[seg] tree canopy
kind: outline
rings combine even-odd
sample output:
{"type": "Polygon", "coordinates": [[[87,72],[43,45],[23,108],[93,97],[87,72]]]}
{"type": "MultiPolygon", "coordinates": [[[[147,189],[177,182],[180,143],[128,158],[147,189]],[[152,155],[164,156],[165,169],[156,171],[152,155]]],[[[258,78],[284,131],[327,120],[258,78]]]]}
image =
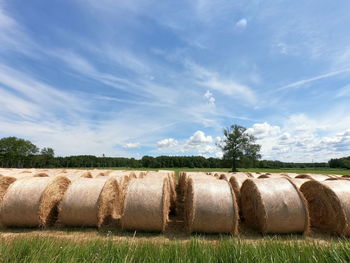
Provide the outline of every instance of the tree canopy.
{"type": "Polygon", "coordinates": [[[219,145],[223,151],[223,155],[225,160],[230,160],[232,164],[232,171],[237,171],[237,161],[245,159],[254,161],[261,158],[261,154],[260,156],[259,152],[261,148],[260,144],[255,144],[256,138],[252,135],[247,133],[245,127],[237,125],[233,125],[223,130],[225,138],[219,145]]]}

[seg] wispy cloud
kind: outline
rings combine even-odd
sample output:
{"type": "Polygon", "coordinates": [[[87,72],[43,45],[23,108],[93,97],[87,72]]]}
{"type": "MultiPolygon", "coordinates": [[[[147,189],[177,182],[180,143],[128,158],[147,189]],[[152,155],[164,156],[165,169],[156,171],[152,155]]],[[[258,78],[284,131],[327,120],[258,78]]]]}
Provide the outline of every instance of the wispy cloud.
{"type": "Polygon", "coordinates": [[[281,87],[276,90],[278,91],[286,90],[288,89],[295,88],[320,80],[329,78],[345,73],[350,72],[350,68],[346,68],[344,69],[333,71],[323,74],[309,78],[304,79],[288,84],[281,87]]]}

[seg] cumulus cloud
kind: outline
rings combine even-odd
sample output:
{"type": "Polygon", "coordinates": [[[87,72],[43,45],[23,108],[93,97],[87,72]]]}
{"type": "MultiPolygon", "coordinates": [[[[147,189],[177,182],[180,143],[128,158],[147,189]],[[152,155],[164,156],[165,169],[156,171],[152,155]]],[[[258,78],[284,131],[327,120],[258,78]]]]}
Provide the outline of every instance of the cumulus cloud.
{"type": "Polygon", "coordinates": [[[186,145],[188,147],[196,147],[202,145],[203,145],[214,142],[211,136],[206,136],[204,132],[199,130],[198,130],[187,140],[186,145]]]}
{"type": "Polygon", "coordinates": [[[157,147],[160,148],[169,148],[174,147],[178,145],[178,141],[173,138],[168,138],[161,140],[157,142],[157,147]]]}
{"type": "Polygon", "coordinates": [[[127,143],[124,145],[124,149],[125,148],[131,149],[140,148],[140,143],[127,143]]]}
{"type": "Polygon", "coordinates": [[[252,126],[254,127],[248,128],[246,132],[251,134],[255,136],[256,138],[261,139],[270,136],[275,136],[281,132],[281,130],[279,126],[275,126],[271,125],[266,122],[262,123],[257,123],[252,126]]]}

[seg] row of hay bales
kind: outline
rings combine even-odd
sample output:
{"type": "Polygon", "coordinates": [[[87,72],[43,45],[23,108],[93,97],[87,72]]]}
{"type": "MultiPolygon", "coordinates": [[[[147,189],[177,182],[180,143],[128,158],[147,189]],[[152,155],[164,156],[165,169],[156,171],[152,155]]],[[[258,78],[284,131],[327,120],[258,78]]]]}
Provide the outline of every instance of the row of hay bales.
{"type": "Polygon", "coordinates": [[[350,183],[348,176],[315,174],[257,173],[217,173],[180,173],[179,185],[185,200],[185,221],[188,232],[228,233],[236,234],[241,223],[262,233],[308,233],[311,227],[321,232],[350,236],[350,183]]]}
{"type": "Polygon", "coordinates": [[[68,169],[42,170],[32,170],[0,169],[0,222],[2,226],[22,226],[27,227],[59,225],[76,226],[100,226],[111,223],[119,225],[124,229],[148,231],[165,231],[169,222],[169,211],[178,211],[182,202],[186,232],[226,233],[237,234],[242,222],[247,226],[263,233],[307,233],[311,227],[324,232],[350,236],[350,182],[347,176],[281,173],[200,173],[186,172],[180,173],[178,184],[173,171],[161,171],[155,172],[133,171],[93,170],[88,171],[68,169]]]}
{"type": "Polygon", "coordinates": [[[43,227],[55,225],[78,226],[100,226],[113,222],[117,224],[120,220],[124,229],[138,229],[162,231],[168,220],[168,212],[162,214],[162,223],[154,222],[161,211],[168,211],[175,202],[175,172],[165,171],[156,172],[134,171],[92,170],[88,171],[78,170],[42,170],[0,169],[0,225],[5,226],[34,227],[39,226],[43,227]],[[142,217],[147,217],[150,224],[142,222],[142,217]]]}

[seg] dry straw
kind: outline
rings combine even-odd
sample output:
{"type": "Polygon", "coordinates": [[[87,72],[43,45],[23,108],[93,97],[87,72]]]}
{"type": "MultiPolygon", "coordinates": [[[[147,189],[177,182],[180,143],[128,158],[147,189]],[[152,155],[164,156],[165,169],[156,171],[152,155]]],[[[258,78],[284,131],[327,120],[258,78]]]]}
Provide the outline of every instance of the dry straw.
{"type": "Polygon", "coordinates": [[[188,233],[196,232],[215,233],[230,233],[236,236],[238,229],[238,209],[234,193],[228,182],[224,180],[196,180],[192,178],[189,179],[186,196],[185,211],[185,222],[188,233]]]}
{"type": "Polygon", "coordinates": [[[168,216],[170,207],[169,184],[169,178],[165,178],[162,180],[154,180],[140,179],[131,181],[127,189],[124,204],[124,210],[121,222],[123,229],[150,231],[165,231],[168,223],[168,216]]]}
{"type": "Polygon", "coordinates": [[[301,186],[305,183],[311,180],[309,179],[302,179],[290,178],[292,179],[288,179],[300,190],[301,186]]]}
{"type": "Polygon", "coordinates": [[[41,226],[43,227],[53,225],[57,218],[58,211],[57,207],[70,183],[70,180],[64,177],[58,177],[54,178],[46,177],[34,177],[32,178],[27,178],[22,180],[18,180],[11,184],[4,196],[0,212],[1,217],[0,220],[3,225],[8,226],[24,226],[28,227],[41,226]]]}
{"type": "Polygon", "coordinates": [[[306,201],[298,189],[287,178],[269,178],[267,179],[249,179],[244,182],[241,189],[242,212],[248,226],[249,226],[263,233],[302,233],[308,231],[309,225],[309,219],[306,201]]]}
{"type": "Polygon", "coordinates": [[[59,223],[70,226],[95,226],[99,227],[109,222],[110,219],[115,219],[120,218],[122,206],[121,207],[122,198],[121,190],[116,180],[113,178],[105,177],[107,178],[96,178],[94,179],[82,178],[73,182],[69,187],[65,194],[63,199],[59,207],[59,223]]]}
{"type": "Polygon", "coordinates": [[[289,178],[289,176],[285,174],[281,173],[266,173],[264,174],[263,174],[258,177],[259,179],[268,178],[285,178],[285,177],[289,178]]]}
{"type": "Polygon", "coordinates": [[[302,185],[301,190],[308,202],[311,224],[311,226],[318,229],[323,232],[346,236],[350,236],[350,181],[344,180],[332,180],[323,182],[311,181],[307,182],[302,185]]]}
{"type": "Polygon", "coordinates": [[[16,181],[16,178],[7,176],[4,176],[0,175],[0,206],[6,191],[11,184],[16,181]]]}

